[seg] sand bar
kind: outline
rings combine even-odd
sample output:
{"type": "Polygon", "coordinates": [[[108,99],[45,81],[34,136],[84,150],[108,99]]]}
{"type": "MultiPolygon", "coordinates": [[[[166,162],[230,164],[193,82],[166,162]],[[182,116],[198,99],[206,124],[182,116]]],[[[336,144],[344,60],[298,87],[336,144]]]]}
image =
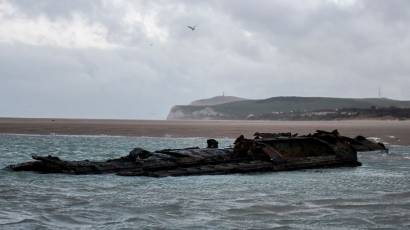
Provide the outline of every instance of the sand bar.
{"type": "Polygon", "coordinates": [[[379,137],[384,141],[393,144],[410,145],[410,121],[384,120],[364,120],[342,121],[177,121],[155,120],[119,120],[85,119],[21,118],[0,118],[0,133],[27,134],[39,134],[92,135],[110,135],[133,136],[168,137],[208,137],[212,138],[225,137],[230,137],[235,138],[241,134],[250,137],[256,132],[289,132],[302,134],[306,134],[314,131],[318,129],[329,130],[338,129],[341,134],[349,136],[363,135],[369,137],[379,137]]]}

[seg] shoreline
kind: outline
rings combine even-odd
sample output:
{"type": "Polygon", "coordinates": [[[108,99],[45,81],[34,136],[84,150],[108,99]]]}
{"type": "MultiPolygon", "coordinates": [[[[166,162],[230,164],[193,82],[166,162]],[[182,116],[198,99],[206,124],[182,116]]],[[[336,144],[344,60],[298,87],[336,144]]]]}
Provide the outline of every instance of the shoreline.
{"type": "Polygon", "coordinates": [[[383,141],[391,144],[410,145],[410,120],[401,121],[397,120],[349,120],[327,121],[252,121],[246,120],[242,121],[236,120],[132,120],[98,119],[72,119],[50,118],[0,118],[0,133],[5,134],[73,135],[119,136],[163,137],[196,137],[219,138],[235,138],[242,134],[248,137],[252,137],[255,132],[289,132],[303,134],[307,134],[319,129],[330,131],[337,128],[341,134],[353,137],[358,135],[362,135],[368,137],[378,137],[383,141]]]}

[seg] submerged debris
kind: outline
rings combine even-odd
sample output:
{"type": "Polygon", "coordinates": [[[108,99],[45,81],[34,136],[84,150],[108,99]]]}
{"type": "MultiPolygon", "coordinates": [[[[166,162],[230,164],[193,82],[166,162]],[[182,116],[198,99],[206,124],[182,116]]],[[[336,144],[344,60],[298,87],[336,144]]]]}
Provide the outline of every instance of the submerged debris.
{"type": "Polygon", "coordinates": [[[233,148],[218,149],[218,141],[211,139],[207,140],[207,148],[202,149],[197,147],[180,149],[165,149],[152,152],[139,148],[135,148],[126,156],[105,161],[66,161],[53,156],[33,156],[33,161],[8,166],[7,168],[14,171],[32,171],[44,173],[89,174],[114,173],[124,176],[152,176],[156,177],[169,176],[200,175],[277,171],[327,167],[360,166],[361,164],[357,159],[357,151],[386,150],[385,146],[381,143],[375,143],[361,136],[354,138],[341,136],[337,130],[330,132],[318,130],[317,132],[304,136],[288,133],[255,133],[255,139],[247,139],[242,135],[235,140],[233,148]]]}

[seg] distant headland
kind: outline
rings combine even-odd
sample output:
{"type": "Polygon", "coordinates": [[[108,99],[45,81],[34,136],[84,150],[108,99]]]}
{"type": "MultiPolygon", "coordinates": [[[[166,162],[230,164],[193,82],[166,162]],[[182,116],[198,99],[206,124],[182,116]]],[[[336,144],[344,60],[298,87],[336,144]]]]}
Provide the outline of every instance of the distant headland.
{"type": "Polygon", "coordinates": [[[218,96],[212,98],[197,100],[192,102],[188,105],[177,105],[172,107],[167,117],[168,120],[322,120],[365,119],[410,119],[410,101],[404,101],[385,98],[342,98],[320,97],[298,97],[294,96],[288,97],[273,97],[265,99],[248,99],[231,96],[218,96]]]}

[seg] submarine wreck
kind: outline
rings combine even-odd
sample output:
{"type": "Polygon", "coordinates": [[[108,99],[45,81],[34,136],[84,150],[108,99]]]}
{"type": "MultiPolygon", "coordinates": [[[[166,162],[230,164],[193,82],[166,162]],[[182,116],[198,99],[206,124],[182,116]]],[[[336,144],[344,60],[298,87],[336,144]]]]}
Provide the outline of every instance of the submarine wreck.
{"type": "Polygon", "coordinates": [[[363,151],[386,150],[384,144],[374,142],[362,136],[352,138],[340,135],[337,130],[330,132],[318,130],[315,133],[301,136],[290,133],[255,133],[254,138],[248,139],[243,136],[238,137],[230,148],[218,148],[218,142],[212,138],[207,141],[207,148],[200,148],[196,147],[179,149],[164,149],[151,152],[140,148],[135,148],[127,156],[103,161],[73,161],[63,160],[54,156],[32,156],[33,161],[7,166],[6,169],[14,171],[30,171],[42,173],[87,174],[95,174],[114,173],[121,176],[145,176],[154,177],[227,174],[284,171],[304,169],[338,167],[354,167],[362,165],[357,158],[357,152],[363,151]]]}

